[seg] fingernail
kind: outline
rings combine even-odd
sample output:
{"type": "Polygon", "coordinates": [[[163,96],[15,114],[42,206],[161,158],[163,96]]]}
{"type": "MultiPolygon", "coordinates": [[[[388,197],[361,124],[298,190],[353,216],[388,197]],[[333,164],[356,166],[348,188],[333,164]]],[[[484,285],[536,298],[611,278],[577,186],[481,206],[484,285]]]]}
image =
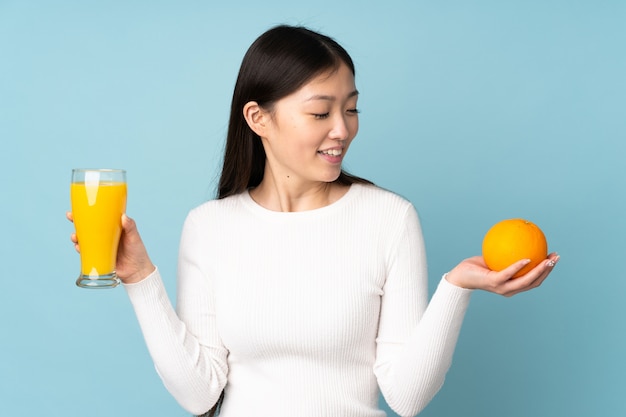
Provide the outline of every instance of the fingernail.
{"type": "Polygon", "coordinates": [[[549,267],[553,267],[555,266],[555,262],[553,260],[549,260],[547,263],[548,268],[549,267]]]}

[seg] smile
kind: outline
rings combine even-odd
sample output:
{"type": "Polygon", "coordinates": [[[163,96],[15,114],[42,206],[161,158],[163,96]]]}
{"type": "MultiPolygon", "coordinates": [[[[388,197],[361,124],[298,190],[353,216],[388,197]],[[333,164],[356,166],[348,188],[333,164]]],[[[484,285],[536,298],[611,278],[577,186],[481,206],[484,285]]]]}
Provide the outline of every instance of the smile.
{"type": "Polygon", "coordinates": [[[343,151],[342,149],[328,149],[330,150],[325,150],[317,151],[320,153],[326,155],[334,156],[338,156],[342,155],[343,151]]]}

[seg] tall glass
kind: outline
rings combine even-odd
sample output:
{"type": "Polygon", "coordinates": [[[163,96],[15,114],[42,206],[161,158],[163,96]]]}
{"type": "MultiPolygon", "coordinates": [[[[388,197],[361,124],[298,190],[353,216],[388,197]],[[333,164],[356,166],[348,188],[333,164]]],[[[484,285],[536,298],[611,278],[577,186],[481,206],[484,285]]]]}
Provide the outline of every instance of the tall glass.
{"type": "Polygon", "coordinates": [[[73,169],[70,194],[73,218],[80,251],[81,271],[76,283],[79,287],[88,288],[115,288],[120,282],[115,270],[117,251],[121,233],[121,218],[126,209],[127,190],[126,177],[126,171],[117,169],[73,169]]]}

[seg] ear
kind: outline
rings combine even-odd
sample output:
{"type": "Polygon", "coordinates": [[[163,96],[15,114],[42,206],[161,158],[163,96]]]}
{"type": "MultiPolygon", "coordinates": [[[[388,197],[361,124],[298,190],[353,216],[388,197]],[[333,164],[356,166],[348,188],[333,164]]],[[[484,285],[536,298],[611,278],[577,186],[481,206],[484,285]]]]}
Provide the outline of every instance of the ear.
{"type": "Polygon", "coordinates": [[[268,126],[269,118],[269,114],[254,101],[250,101],[244,105],[243,110],[243,115],[246,121],[249,126],[255,133],[261,137],[265,137],[268,126]]]}

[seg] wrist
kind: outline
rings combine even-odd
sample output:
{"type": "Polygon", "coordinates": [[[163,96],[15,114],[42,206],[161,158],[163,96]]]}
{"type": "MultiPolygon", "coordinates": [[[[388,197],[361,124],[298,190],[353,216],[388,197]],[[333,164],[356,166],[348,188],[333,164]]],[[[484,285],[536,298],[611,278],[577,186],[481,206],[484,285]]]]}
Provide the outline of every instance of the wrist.
{"type": "Polygon", "coordinates": [[[457,273],[453,270],[449,272],[448,272],[443,275],[443,278],[451,284],[458,287],[466,289],[470,289],[460,278],[457,273]]]}
{"type": "Polygon", "coordinates": [[[145,279],[155,271],[156,267],[151,263],[141,268],[137,271],[132,274],[125,277],[120,277],[121,281],[125,284],[134,284],[139,282],[145,279]]]}

